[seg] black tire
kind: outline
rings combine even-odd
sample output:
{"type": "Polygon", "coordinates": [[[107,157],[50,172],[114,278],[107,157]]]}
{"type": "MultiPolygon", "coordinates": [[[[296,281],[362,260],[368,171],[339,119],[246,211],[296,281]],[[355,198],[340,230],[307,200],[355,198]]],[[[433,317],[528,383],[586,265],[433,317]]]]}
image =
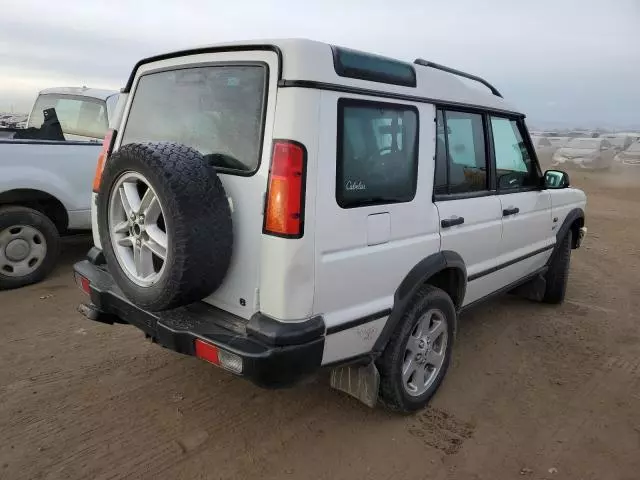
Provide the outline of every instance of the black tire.
{"type": "Polygon", "coordinates": [[[565,297],[568,281],[569,272],[572,241],[572,231],[569,230],[554,253],[548,270],[545,276],[546,283],[545,290],[542,301],[551,304],[559,304],[563,302],[565,297]]]}
{"type": "Polygon", "coordinates": [[[109,158],[103,174],[98,201],[98,219],[100,238],[109,269],[117,284],[131,301],[140,307],[153,311],[159,311],[174,308],[200,300],[217,289],[223,281],[230,265],[233,243],[233,232],[230,206],[222,184],[213,167],[208,165],[199,152],[186,146],[173,143],[126,144],[109,158]],[[108,218],[109,200],[115,182],[126,172],[136,172],[143,175],[150,183],[157,195],[164,211],[164,220],[168,233],[167,256],[163,273],[153,286],[143,287],[133,282],[122,269],[115,255],[109,232],[108,218]]]}
{"type": "MultiPolygon", "coordinates": [[[[13,226],[29,226],[34,228],[42,234],[46,243],[46,252],[44,258],[35,270],[23,276],[9,276],[10,262],[0,265],[0,290],[17,288],[38,282],[44,279],[54,268],[60,251],[60,238],[58,230],[52,221],[42,213],[30,208],[18,206],[9,206],[0,208],[0,232],[13,226]]],[[[5,248],[1,244],[0,248],[5,248]]],[[[1,254],[0,258],[4,258],[1,254]]]]}
{"type": "Polygon", "coordinates": [[[448,294],[439,288],[429,285],[424,285],[417,293],[414,300],[405,312],[394,333],[377,363],[380,374],[380,400],[383,405],[390,410],[403,413],[410,413],[425,407],[438,389],[446,374],[450,361],[454,340],[454,327],[457,315],[454,304],[448,294]],[[412,396],[405,389],[402,379],[402,367],[408,340],[417,323],[426,312],[434,308],[440,310],[446,319],[448,339],[445,352],[445,359],[435,379],[428,389],[421,396],[412,396]]]}

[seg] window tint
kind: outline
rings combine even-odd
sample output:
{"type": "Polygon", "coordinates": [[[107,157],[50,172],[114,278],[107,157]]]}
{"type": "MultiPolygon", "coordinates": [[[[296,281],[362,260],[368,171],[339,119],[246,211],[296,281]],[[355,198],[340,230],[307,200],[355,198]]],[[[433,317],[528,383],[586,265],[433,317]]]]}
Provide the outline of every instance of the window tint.
{"type": "Polygon", "coordinates": [[[153,141],[170,141],[185,144],[197,150],[215,166],[245,172],[252,172],[258,167],[261,148],[267,68],[259,65],[251,66],[214,66],[166,71],[142,76],[136,89],[123,137],[123,144],[153,141]]]}
{"type": "Polygon", "coordinates": [[[368,205],[409,201],[415,196],[417,169],[417,136],[418,120],[416,108],[395,105],[346,100],[340,100],[338,111],[338,146],[336,188],[336,195],[339,205],[346,208],[368,205]]]}
{"type": "Polygon", "coordinates": [[[498,117],[491,117],[491,124],[496,164],[496,174],[498,189],[518,188],[524,186],[535,186],[537,182],[537,175],[530,155],[524,142],[516,121],[498,117]]]}
{"type": "Polygon", "coordinates": [[[379,56],[357,51],[339,47],[333,47],[334,59],[334,67],[337,74],[341,76],[372,81],[412,87],[416,87],[416,76],[414,67],[410,64],[379,56]]]}
{"type": "Polygon", "coordinates": [[[487,190],[487,165],[484,136],[483,121],[481,114],[451,111],[439,111],[436,120],[437,125],[436,148],[436,166],[434,192],[438,194],[451,193],[449,194],[466,193],[487,190]]]}
{"type": "Polygon", "coordinates": [[[105,136],[107,128],[107,114],[105,104],[102,100],[88,98],[84,99],[50,94],[45,94],[38,97],[35,103],[29,122],[29,127],[41,128],[44,121],[44,110],[54,108],[62,130],[65,134],[100,139],[105,136]]]}

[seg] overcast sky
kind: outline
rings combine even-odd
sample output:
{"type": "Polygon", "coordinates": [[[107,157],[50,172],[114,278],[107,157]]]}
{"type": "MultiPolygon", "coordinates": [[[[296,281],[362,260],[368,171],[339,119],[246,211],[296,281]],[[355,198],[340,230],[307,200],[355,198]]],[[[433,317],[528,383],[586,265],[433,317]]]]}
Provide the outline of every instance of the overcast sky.
{"type": "Polygon", "coordinates": [[[640,127],[640,0],[542,0],[532,1],[500,0],[239,0],[224,2],[217,0],[63,0],[0,0],[0,110],[29,111],[38,90],[53,86],[86,86],[118,89],[123,86],[133,64],[142,57],[189,46],[233,40],[280,37],[306,37],[408,60],[421,57],[484,76],[529,116],[529,121],[591,126],[640,127]]]}

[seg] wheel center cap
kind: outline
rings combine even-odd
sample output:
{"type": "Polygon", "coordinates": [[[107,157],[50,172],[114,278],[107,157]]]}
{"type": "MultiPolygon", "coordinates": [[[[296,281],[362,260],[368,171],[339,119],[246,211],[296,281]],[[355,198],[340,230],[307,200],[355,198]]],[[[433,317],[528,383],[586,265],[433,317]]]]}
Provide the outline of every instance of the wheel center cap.
{"type": "Polygon", "coordinates": [[[28,242],[22,239],[14,239],[8,243],[5,249],[5,255],[10,261],[17,262],[24,260],[28,255],[30,251],[30,247],[28,242]]]}

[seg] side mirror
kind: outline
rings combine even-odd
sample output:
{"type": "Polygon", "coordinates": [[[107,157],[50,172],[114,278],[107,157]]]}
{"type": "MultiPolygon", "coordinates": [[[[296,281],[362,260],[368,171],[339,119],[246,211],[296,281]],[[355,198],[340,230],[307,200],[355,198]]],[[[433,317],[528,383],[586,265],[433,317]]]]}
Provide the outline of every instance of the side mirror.
{"type": "Polygon", "coordinates": [[[544,187],[547,189],[561,189],[566,188],[570,186],[570,180],[568,175],[566,172],[558,170],[547,170],[544,175],[544,187]]]}

